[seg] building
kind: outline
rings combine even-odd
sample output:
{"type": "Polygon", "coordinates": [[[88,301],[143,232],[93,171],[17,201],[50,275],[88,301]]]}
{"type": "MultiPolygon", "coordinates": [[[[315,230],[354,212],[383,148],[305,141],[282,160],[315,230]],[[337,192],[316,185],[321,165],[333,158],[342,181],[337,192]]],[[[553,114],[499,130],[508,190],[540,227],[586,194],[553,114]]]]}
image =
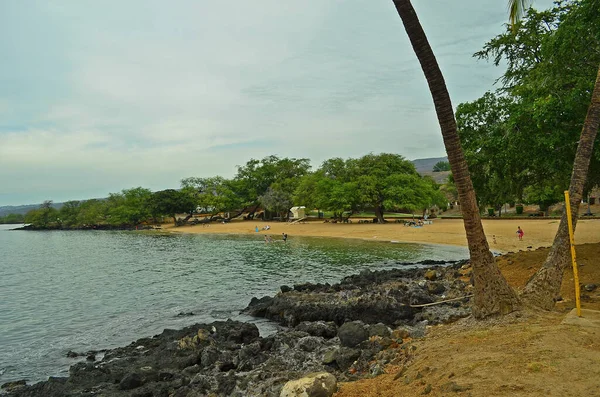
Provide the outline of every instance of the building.
{"type": "Polygon", "coordinates": [[[306,217],[306,210],[305,206],[295,206],[290,209],[290,211],[292,214],[291,219],[301,219],[306,217]]]}

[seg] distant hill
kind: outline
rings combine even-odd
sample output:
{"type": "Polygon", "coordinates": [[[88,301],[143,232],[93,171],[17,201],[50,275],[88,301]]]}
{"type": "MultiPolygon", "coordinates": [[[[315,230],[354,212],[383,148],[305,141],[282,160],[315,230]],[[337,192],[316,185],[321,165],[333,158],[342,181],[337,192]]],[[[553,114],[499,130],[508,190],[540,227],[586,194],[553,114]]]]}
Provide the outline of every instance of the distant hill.
{"type": "Polygon", "coordinates": [[[437,172],[433,172],[433,168],[435,164],[441,161],[448,161],[448,157],[438,157],[440,158],[435,158],[417,159],[412,161],[416,169],[419,174],[431,176],[437,183],[442,184],[446,183],[448,177],[450,173],[449,171],[437,172]]]}
{"type": "Polygon", "coordinates": [[[441,161],[448,161],[448,157],[440,157],[438,158],[433,158],[417,159],[412,161],[417,171],[418,172],[422,174],[426,172],[432,172],[435,164],[441,161]]]}
{"type": "MultiPolygon", "coordinates": [[[[5,216],[9,214],[20,214],[24,215],[31,210],[35,209],[40,208],[41,204],[42,203],[38,204],[23,205],[15,206],[0,206],[0,216],[5,216]]],[[[59,209],[63,206],[64,203],[52,203],[52,207],[59,209]]]]}

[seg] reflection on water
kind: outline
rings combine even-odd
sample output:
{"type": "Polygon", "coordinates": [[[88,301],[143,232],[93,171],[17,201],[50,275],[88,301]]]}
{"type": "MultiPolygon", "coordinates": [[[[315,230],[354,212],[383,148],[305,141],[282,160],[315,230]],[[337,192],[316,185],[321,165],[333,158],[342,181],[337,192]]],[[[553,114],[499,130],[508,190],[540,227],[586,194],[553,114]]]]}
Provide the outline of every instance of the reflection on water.
{"type": "MultiPolygon", "coordinates": [[[[374,270],[394,267],[399,262],[411,262],[427,259],[461,259],[467,257],[467,249],[442,246],[386,243],[355,240],[291,237],[286,244],[280,241],[265,245],[262,236],[149,234],[132,232],[72,231],[35,232],[9,231],[4,225],[0,229],[0,320],[0,383],[23,378],[35,381],[54,375],[65,375],[72,360],[63,357],[68,350],[81,351],[125,345],[138,338],[159,333],[165,328],[183,327],[192,323],[231,318],[249,319],[238,315],[253,296],[273,295],[280,286],[306,282],[337,282],[341,277],[369,268],[374,270]],[[181,313],[193,312],[194,316],[176,316],[181,313]]],[[[273,325],[260,321],[261,329],[273,330],[273,325]]]]}

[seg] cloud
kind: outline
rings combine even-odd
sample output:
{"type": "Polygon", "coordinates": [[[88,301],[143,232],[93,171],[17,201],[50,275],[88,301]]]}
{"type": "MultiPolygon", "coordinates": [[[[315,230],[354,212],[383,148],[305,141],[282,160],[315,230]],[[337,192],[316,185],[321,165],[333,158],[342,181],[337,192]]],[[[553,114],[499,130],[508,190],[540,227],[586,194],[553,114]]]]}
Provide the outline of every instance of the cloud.
{"type": "MultiPolygon", "coordinates": [[[[443,156],[444,150],[427,85],[392,3],[363,0],[301,1],[260,0],[256,2],[183,0],[172,5],[161,1],[47,2],[24,0],[0,4],[0,87],[0,201],[0,205],[97,196],[139,185],[154,189],[177,187],[181,178],[188,176],[234,175],[236,165],[269,155],[310,158],[316,166],[329,157],[355,157],[371,152],[395,152],[411,158],[443,156]]],[[[489,65],[470,58],[486,40],[503,30],[506,12],[504,3],[491,0],[455,3],[433,0],[414,4],[444,72],[454,103],[475,99],[489,89],[499,72],[489,65]]]]}

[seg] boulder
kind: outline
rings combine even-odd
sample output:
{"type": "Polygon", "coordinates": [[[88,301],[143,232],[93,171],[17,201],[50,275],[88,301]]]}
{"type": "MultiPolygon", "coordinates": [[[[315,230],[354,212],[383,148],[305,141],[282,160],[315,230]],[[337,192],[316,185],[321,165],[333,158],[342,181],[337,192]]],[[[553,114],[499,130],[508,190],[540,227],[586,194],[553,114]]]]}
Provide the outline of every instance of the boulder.
{"type": "Polygon", "coordinates": [[[317,336],[322,337],[328,339],[334,338],[337,334],[337,327],[334,322],[316,321],[313,322],[305,321],[295,327],[296,330],[305,332],[312,336],[317,336]]]}
{"type": "Polygon", "coordinates": [[[337,381],[334,375],[325,372],[316,373],[310,374],[300,379],[287,382],[283,387],[280,394],[280,397],[329,397],[333,395],[337,388],[337,381]]]}
{"type": "Polygon", "coordinates": [[[431,269],[431,270],[426,271],[424,277],[428,280],[432,281],[437,279],[438,277],[437,273],[435,270],[431,269]]]}
{"type": "Polygon", "coordinates": [[[319,337],[311,336],[307,336],[298,340],[297,345],[296,343],[296,348],[308,352],[312,352],[316,350],[322,345],[323,341],[323,339],[319,337]]]}
{"type": "Polygon", "coordinates": [[[384,324],[382,323],[377,323],[379,324],[374,324],[369,326],[368,329],[369,336],[389,337],[391,333],[390,329],[384,324]]]}
{"type": "Polygon", "coordinates": [[[369,338],[369,334],[364,325],[361,321],[354,321],[345,323],[338,329],[338,336],[340,340],[341,345],[347,347],[354,347],[361,343],[369,338]]]}
{"type": "Polygon", "coordinates": [[[361,355],[361,350],[345,347],[341,347],[336,351],[335,356],[335,361],[340,369],[344,371],[351,367],[355,361],[359,359],[361,355]]]}

